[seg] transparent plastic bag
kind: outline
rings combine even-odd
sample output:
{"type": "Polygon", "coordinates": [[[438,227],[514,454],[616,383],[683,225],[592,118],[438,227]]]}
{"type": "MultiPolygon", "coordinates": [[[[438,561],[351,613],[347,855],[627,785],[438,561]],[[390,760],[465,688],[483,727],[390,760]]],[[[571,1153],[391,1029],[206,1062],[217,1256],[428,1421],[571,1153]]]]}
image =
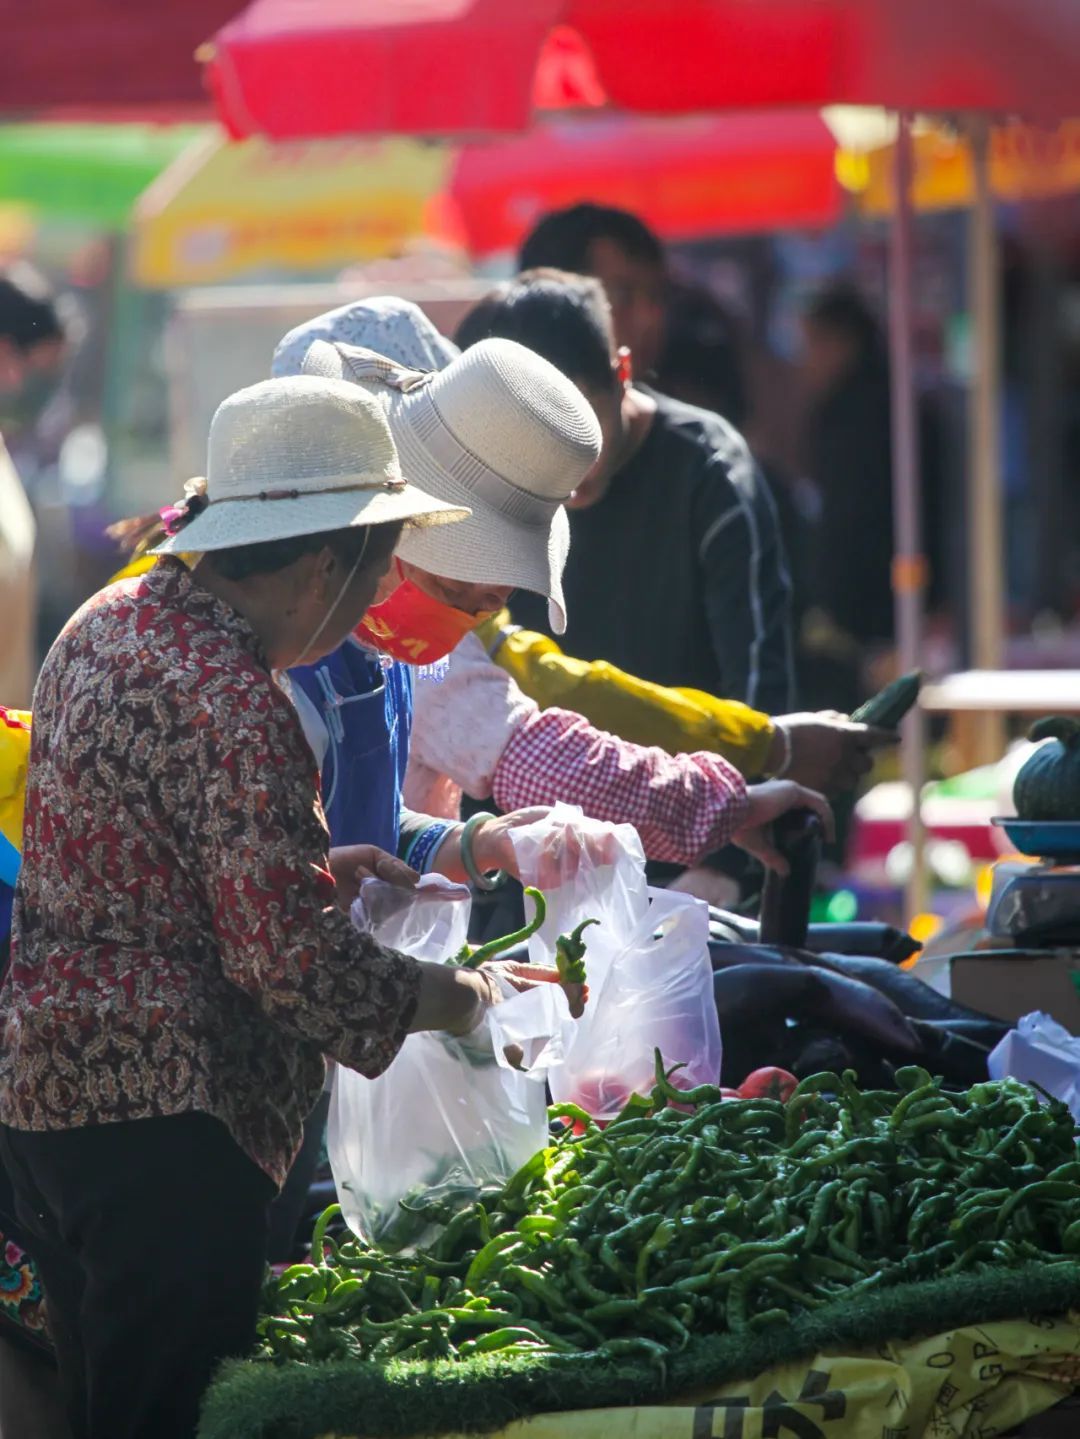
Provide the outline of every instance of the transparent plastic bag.
{"type": "MultiPolygon", "coordinates": [[[[554,985],[509,999],[489,1012],[482,1026],[464,1041],[433,1033],[411,1034],[386,1072],[372,1081],[339,1065],[334,1076],[328,1130],[330,1160],[345,1220],[362,1238],[394,1249],[411,1248],[430,1239],[454,1207],[489,1186],[500,1186],[547,1141],[546,1102],[543,1080],[550,1057],[561,1053],[562,1027],[571,1024],[564,994],[554,985]],[[525,1073],[511,1067],[503,1052],[513,1042],[534,1066],[525,1073]]],[[[444,962],[465,943],[470,909],[468,890],[430,875],[412,892],[373,879],[364,882],[352,916],[384,943],[425,961],[444,962]]]]}
{"type": "Polygon", "coordinates": [[[349,913],[355,926],[371,932],[381,943],[417,958],[444,961],[452,957],[466,941],[471,908],[471,893],[467,885],[454,883],[438,875],[429,874],[422,877],[415,888],[410,889],[378,880],[365,879],[349,913]]]}
{"type": "Polygon", "coordinates": [[[1015,1028],[1005,1035],[988,1057],[987,1065],[990,1076],[995,1080],[1011,1077],[1033,1085],[1067,1105],[1074,1117],[1080,1120],[1080,1040],[1049,1015],[1038,1010],[1020,1018],[1015,1028]]]}
{"type": "Polygon", "coordinates": [[[666,1068],[684,1064],[672,1080],[681,1087],[720,1082],[721,1041],[708,948],[708,907],[694,897],[647,887],[644,856],[638,836],[630,826],[611,827],[585,818],[578,808],[560,804],[545,822],[514,832],[514,845],[523,881],[544,888],[555,854],[566,857],[559,887],[547,889],[547,922],[530,942],[530,957],[535,963],[554,964],[555,938],[593,917],[600,923],[585,930],[589,1003],[564,1044],[564,1063],[551,1069],[548,1080],[555,1102],[574,1102],[599,1119],[613,1119],[632,1092],[648,1094],[655,1079],[655,1050],[660,1049],[666,1068]]]}

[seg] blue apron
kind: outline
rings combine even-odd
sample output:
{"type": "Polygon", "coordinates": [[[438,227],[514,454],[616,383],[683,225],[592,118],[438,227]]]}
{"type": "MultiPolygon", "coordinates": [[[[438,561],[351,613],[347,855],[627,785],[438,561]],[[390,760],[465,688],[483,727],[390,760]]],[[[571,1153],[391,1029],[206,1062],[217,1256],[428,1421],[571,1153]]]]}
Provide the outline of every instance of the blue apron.
{"type": "Polygon", "coordinates": [[[290,681],[314,710],[327,730],[327,748],[321,764],[323,802],[333,846],[361,843],[375,844],[393,854],[397,852],[401,798],[411,727],[413,692],[411,671],[406,665],[381,659],[350,637],[338,650],[317,664],[289,669],[290,681]]]}
{"type": "Polygon", "coordinates": [[[11,929],[14,887],[20,865],[20,854],[4,835],[0,833],[0,944],[8,937],[11,929]]]}
{"type": "Polygon", "coordinates": [[[11,933],[14,893],[13,888],[0,880],[0,945],[6,940],[11,933]]]}

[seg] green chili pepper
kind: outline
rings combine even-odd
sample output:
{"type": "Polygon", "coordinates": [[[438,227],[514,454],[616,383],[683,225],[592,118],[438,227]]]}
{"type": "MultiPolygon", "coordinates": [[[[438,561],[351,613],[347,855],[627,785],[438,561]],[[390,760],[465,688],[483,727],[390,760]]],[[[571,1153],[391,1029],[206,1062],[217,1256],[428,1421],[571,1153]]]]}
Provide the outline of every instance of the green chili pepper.
{"type": "Polygon", "coordinates": [[[311,1251],[314,1260],[318,1263],[322,1262],[324,1255],[324,1246],[327,1227],[332,1219],[342,1214],[341,1204],[333,1203],[319,1217],[313,1229],[311,1251]]]}
{"type": "Polygon", "coordinates": [[[601,1357],[612,1358],[622,1358],[626,1357],[645,1358],[662,1368],[669,1353],[665,1346],[648,1338],[637,1337],[611,1339],[604,1342],[597,1351],[601,1357]]]}
{"type": "Polygon", "coordinates": [[[668,1217],[659,1221],[649,1238],[640,1249],[635,1266],[635,1285],[639,1295],[645,1284],[649,1261],[654,1254],[662,1253],[668,1248],[678,1231],[678,1224],[668,1217]]]}
{"type": "Polygon", "coordinates": [[[1022,1207],[1038,1201],[1046,1200],[1056,1203],[1075,1203],[1080,1197],[1080,1186],[1067,1182],[1046,1180],[1028,1185],[1010,1197],[996,1214],[996,1233],[1001,1236],[1011,1216],[1022,1207]]]}
{"type": "Polygon", "coordinates": [[[653,1090],[654,1107],[660,1110],[665,1104],[696,1105],[720,1099],[717,1085],[706,1084],[683,1090],[669,1082],[672,1075],[687,1067],[686,1063],[675,1065],[670,1070],[665,1070],[661,1051],[657,1048],[654,1052],[656,1078],[653,1090]]]}
{"type": "Polygon", "coordinates": [[[524,1241],[515,1230],[493,1237],[475,1256],[471,1262],[465,1276],[465,1287],[473,1290],[476,1285],[499,1259],[504,1259],[515,1250],[524,1248],[524,1241]]]}
{"type": "Polygon", "coordinates": [[[514,1326],[509,1326],[481,1336],[472,1343],[469,1352],[486,1353],[501,1351],[526,1341],[528,1348],[534,1350],[540,1345],[556,1352],[568,1354],[578,1352],[575,1345],[542,1328],[527,1321],[522,1321],[514,1326]]]}
{"type": "Polygon", "coordinates": [[[527,940],[541,928],[546,917],[546,900],[538,889],[527,887],[523,893],[533,901],[534,911],[532,919],[519,930],[474,948],[466,944],[454,957],[452,963],[464,968],[477,968],[492,957],[527,940]]]}
{"type": "Polygon", "coordinates": [[[598,919],[593,918],[584,920],[568,935],[559,935],[556,940],[555,949],[556,965],[560,981],[573,984],[584,984],[587,978],[584,960],[587,946],[583,938],[583,932],[588,927],[599,923],[598,919]]]}

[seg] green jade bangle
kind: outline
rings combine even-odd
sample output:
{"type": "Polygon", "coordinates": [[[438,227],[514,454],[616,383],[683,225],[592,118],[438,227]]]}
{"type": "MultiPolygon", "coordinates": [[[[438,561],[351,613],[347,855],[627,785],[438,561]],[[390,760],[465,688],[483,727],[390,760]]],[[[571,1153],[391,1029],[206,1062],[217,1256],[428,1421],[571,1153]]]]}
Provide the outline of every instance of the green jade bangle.
{"type": "Polygon", "coordinates": [[[491,892],[503,886],[509,877],[505,870],[500,869],[490,876],[486,875],[477,867],[473,853],[473,837],[476,829],[484,822],[496,818],[489,812],[477,812],[465,822],[461,837],[460,852],[462,863],[471,883],[478,889],[484,892],[491,892]]]}

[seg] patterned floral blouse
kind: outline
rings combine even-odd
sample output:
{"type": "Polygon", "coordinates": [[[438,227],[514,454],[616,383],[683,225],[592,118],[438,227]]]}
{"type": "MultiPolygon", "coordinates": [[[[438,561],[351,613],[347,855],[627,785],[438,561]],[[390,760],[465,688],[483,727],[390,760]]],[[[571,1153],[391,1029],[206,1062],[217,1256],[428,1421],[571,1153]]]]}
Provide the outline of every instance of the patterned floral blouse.
{"type": "Polygon", "coordinates": [[[249,1156],[280,1184],[299,1142],[302,1121],[323,1088],[325,1054],[371,1077],[389,1065],[405,1037],[421,984],[419,966],[359,933],[336,905],[314,756],[249,624],[174,561],[98,593],[72,619],[46,659],[36,690],[22,869],[16,893],[11,963],[1,991],[0,1121],[22,1130],[53,1130],[199,1110],[220,1117],[249,1156]]]}

